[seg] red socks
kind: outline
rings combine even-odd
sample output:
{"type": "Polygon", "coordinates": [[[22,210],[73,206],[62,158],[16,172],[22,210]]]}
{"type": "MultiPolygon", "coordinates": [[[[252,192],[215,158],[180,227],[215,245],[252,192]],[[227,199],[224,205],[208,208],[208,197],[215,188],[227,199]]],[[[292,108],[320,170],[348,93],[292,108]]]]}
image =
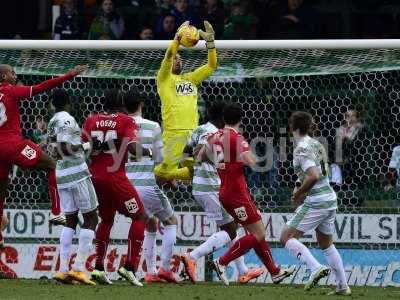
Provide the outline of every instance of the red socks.
{"type": "Polygon", "coordinates": [[[219,259],[219,263],[224,266],[228,265],[230,262],[240,257],[256,246],[258,242],[256,238],[251,234],[247,234],[241,238],[236,241],[233,246],[231,246],[225,254],[219,259]]]}
{"type": "Polygon", "coordinates": [[[109,241],[110,234],[113,224],[114,223],[104,222],[100,222],[97,227],[96,234],[96,258],[95,269],[102,271],[104,270],[104,261],[109,241]]]}
{"type": "Polygon", "coordinates": [[[48,174],[48,190],[49,196],[51,203],[51,210],[53,215],[59,215],[60,213],[60,201],[58,191],[57,189],[56,174],[55,170],[49,170],[47,176],[48,174]]]}
{"type": "Polygon", "coordinates": [[[271,275],[275,275],[279,273],[280,272],[280,268],[275,265],[270,248],[266,240],[264,240],[260,242],[254,247],[254,249],[257,255],[263,263],[271,275]]]}
{"type": "Polygon", "coordinates": [[[224,266],[226,266],[232,261],[247,253],[250,249],[254,248],[255,252],[271,274],[274,275],[278,274],[280,272],[280,268],[275,265],[272,255],[271,251],[268,244],[265,240],[258,242],[256,238],[251,234],[247,234],[235,242],[233,246],[219,259],[219,263],[224,266]]]}
{"type": "Polygon", "coordinates": [[[136,272],[138,267],[141,255],[142,246],[144,238],[145,222],[142,220],[132,220],[132,223],[130,227],[128,238],[128,250],[126,263],[125,265],[127,269],[136,272]]]}

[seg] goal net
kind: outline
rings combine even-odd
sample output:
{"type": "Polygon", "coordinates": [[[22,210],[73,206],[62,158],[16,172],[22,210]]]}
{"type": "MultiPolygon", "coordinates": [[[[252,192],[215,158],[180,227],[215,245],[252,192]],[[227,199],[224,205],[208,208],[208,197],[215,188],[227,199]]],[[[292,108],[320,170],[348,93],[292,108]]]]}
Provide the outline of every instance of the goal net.
{"type": "MultiPolygon", "coordinates": [[[[353,285],[372,285],[377,286],[400,285],[400,187],[386,188],[386,177],[394,146],[399,145],[400,111],[400,43],[393,41],[221,41],[217,42],[219,67],[215,74],[201,85],[199,103],[201,121],[205,121],[205,107],[217,100],[240,103],[246,112],[243,124],[244,136],[252,141],[253,149],[261,159],[258,170],[246,170],[248,186],[263,215],[268,239],[274,247],[273,254],[280,265],[299,265],[279,243],[279,234],[295,208],[289,203],[295,180],[291,162],[293,147],[287,128],[287,119],[294,110],[306,110],[314,115],[318,126],[316,136],[323,141],[328,150],[332,174],[331,180],[338,194],[339,207],[334,236],[344,260],[349,283],[353,285]],[[354,125],[346,128],[348,122],[354,125]]],[[[102,95],[107,88],[119,88],[125,91],[135,87],[146,96],[145,118],[161,122],[160,103],[156,88],[155,77],[166,48],[167,42],[95,42],[81,41],[61,43],[0,41],[0,63],[12,64],[23,84],[34,84],[67,71],[77,64],[89,64],[88,72],[63,85],[73,98],[73,114],[81,125],[89,113],[102,110],[102,95]]],[[[49,226],[50,204],[48,199],[46,175],[42,172],[21,170],[14,167],[6,200],[6,210],[10,223],[4,232],[7,248],[0,250],[0,277],[50,278],[59,266],[57,243],[61,227],[49,226]]],[[[174,270],[181,274],[179,255],[203,241],[217,229],[209,222],[191,196],[191,186],[182,184],[176,189],[164,188],[179,217],[178,240],[173,263],[174,270]]],[[[46,140],[45,127],[53,112],[48,102],[49,94],[44,93],[29,101],[21,101],[23,135],[40,144],[46,140]]],[[[128,230],[127,221],[124,217],[117,217],[105,265],[116,279],[115,271],[124,260],[128,230]]],[[[185,72],[206,62],[207,56],[201,45],[194,49],[181,51],[185,72]]],[[[299,266],[287,283],[303,283],[311,272],[304,266],[299,266]]],[[[199,278],[205,280],[215,279],[208,266],[208,258],[199,263],[199,278]]],[[[306,235],[303,239],[320,261],[324,262],[323,254],[317,248],[314,235],[306,235]]],[[[250,266],[260,264],[254,253],[249,253],[245,260],[250,266]]],[[[233,266],[228,273],[233,281],[237,273],[233,266]]],[[[89,271],[95,259],[93,254],[88,260],[87,267],[89,271]]],[[[257,282],[271,282],[267,274],[257,282]]],[[[334,284],[334,274],[323,283],[334,284]]],[[[146,269],[145,263],[141,263],[140,272],[146,269]]]]}

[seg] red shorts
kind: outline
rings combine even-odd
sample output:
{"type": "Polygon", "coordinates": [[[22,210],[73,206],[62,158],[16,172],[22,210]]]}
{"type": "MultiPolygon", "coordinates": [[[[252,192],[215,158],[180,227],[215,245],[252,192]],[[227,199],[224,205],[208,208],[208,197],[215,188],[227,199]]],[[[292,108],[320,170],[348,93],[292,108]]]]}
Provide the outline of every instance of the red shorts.
{"type": "Polygon", "coordinates": [[[144,213],[144,209],[143,204],[137,192],[124,173],[114,173],[107,176],[109,177],[99,177],[93,176],[92,181],[94,185],[98,199],[99,207],[98,205],[99,215],[103,221],[113,221],[116,211],[130,218],[135,219],[144,213]]]}
{"type": "Polygon", "coordinates": [[[236,195],[228,194],[220,194],[220,201],[223,206],[226,210],[234,219],[237,224],[247,225],[255,223],[261,220],[261,216],[260,212],[256,206],[252,197],[249,193],[243,193],[241,194],[234,194],[236,195]]]}
{"type": "Polygon", "coordinates": [[[34,168],[38,163],[42,155],[42,151],[40,147],[36,144],[29,140],[20,138],[21,139],[12,139],[5,141],[0,141],[0,180],[8,179],[8,175],[12,165],[16,165],[24,169],[29,168],[34,168]]]}

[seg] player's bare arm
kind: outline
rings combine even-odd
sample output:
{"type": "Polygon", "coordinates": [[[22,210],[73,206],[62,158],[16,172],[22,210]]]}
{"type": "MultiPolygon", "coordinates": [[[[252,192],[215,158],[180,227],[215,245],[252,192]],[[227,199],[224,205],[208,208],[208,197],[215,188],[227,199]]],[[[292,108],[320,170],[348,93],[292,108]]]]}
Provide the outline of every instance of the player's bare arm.
{"type": "Polygon", "coordinates": [[[295,191],[291,199],[292,202],[299,204],[303,202],[307,194],[320,178],[320,173],[317,167],[311,167],[307,169],[305,178],[303,182],[299,188],[295,191]]]}
{"type": "Polygon", "coordinates": [[[257,162],[257,161],[254,154],[250,151],[248,151],[243,153],[242,152],[242,157],[243,163],[247,166],[251,167],[255,167],[257,162]]]}
{"type": "MultiPolygon", "coordinates": [[[[63,142],[59,143],[58,144],[58,148],[63,156],[71,156],[75,154],[80,151],[86,151],[92,148],[90,142],[88,142],[81,144],[77,145],[73,145],[69,143],[63,142]]],[[[95,149],[99,147],[94,147],[94,149],[95,149]]]]}
{"type": "Polygon", "coordinates": [[[135,141],[128,144],[128,149],[129,153],[135,156],[140,160],[143,157],[152,157],[152,153],[153,154],[151,149],[145,148],[141,145],[141,143],[135,141]]]}

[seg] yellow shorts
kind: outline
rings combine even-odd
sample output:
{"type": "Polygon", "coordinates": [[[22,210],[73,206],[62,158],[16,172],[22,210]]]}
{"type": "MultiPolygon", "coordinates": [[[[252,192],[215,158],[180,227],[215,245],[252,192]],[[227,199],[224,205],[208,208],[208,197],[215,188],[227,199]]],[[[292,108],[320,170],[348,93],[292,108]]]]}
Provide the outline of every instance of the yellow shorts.
{"type": "Polygon", "coordinates": [[[154,171],[156,176],[169,180],[175,179],[184,180],[190,180],[192,175],[192,174],[189,168],[194,165],[194,160],[188,160],[183,157],[183,151],[191,135],[192,130],[168,130],[163,132],[163,141],[164,145],[163,156],[163,163],[157,166],[154,171]],[[184,166],[186,167],[179,167],[184,166]]]}

